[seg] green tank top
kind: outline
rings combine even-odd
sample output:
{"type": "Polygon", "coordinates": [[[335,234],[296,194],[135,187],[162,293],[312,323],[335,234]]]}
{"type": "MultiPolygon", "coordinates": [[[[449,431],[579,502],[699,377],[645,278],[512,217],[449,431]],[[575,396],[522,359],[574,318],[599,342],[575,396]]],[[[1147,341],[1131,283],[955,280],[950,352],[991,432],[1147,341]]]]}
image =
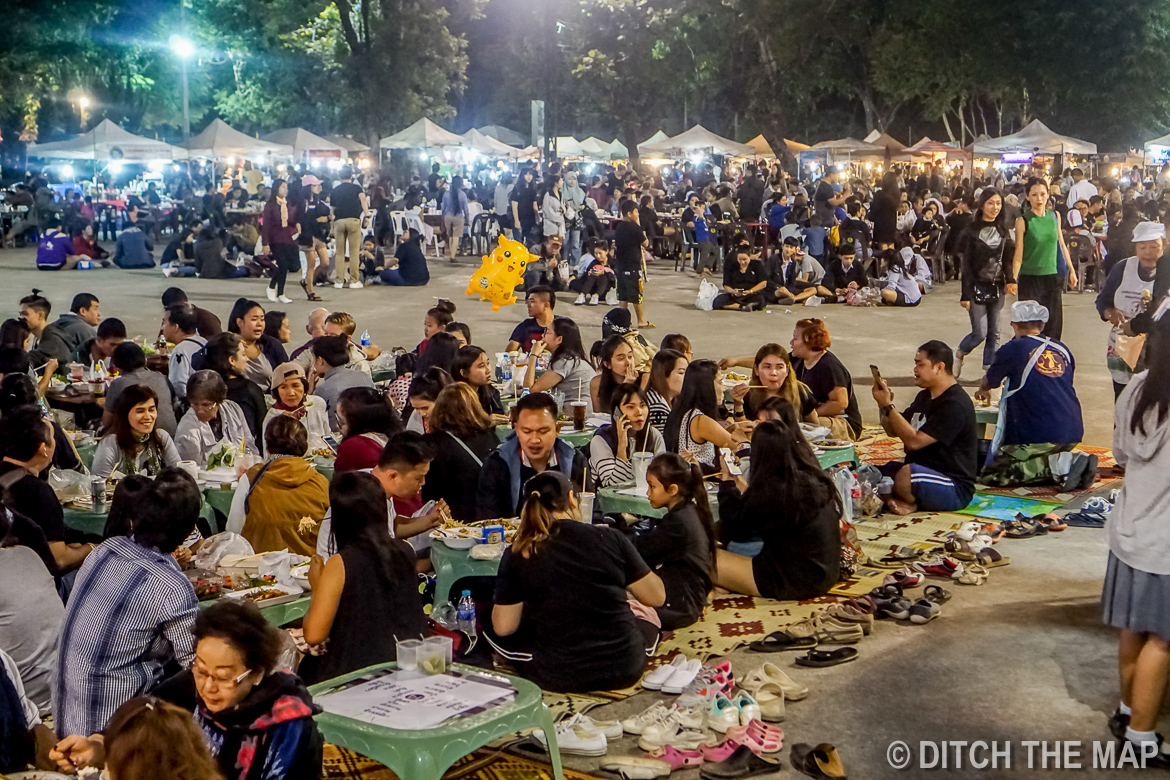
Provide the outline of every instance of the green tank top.
{"type": "Polygon", "coordinates": [[[1048,210],[1042,218],[1029,209],[1024,209],[1023,216],[1026,226],[1023,242],[1023,255],[1020,274],[1034,276],[1057,274],[1057,257],[1058,247],[1057,226],[1052,212],[1048,210]]]}

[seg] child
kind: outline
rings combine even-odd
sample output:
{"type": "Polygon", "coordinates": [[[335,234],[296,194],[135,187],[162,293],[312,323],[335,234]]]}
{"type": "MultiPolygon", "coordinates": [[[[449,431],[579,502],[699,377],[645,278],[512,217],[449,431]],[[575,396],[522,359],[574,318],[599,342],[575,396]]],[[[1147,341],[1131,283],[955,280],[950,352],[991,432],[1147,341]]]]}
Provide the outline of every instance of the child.
{"type": "Polygon", "coordinates": [[[595,307],[605,298],[616,282],[615,272],[608,265],[609,246],[607,242],[601,239],[590,239],[587,254],[583,256],[577,267],[577,277],[569,283],[569,288],[579,293],[574,305],[588,304],[595,307]]]}
{"type": "Polygon", "coordinates": [[[428,310],[424,318],[424,339],[416,346],[414,353],[421,356],[425,351],[428,340],[434,335],[444,331],[447,325],[454,321],[454,315],[456,311],[456,305],[448,299],[439,298],[435,306],[428,310]]]}
{"type": "Polygon", "coordinates": [[[666,602],[656,609],[665,630],[679,629],[694,623],[702,616],[711,586],[711,573],[714,569],[716,549],[712,518],[701,470],[689,464],[677,454],[666,453],[655,456],[647,472],[648,498],[652,508],[669,510],[663,518],[651,520],[649,530],[635,537],[635,546],[643,559],[662,580],[666,590],[666,602]]]}
{"type": "Polygon", "coordinates": [[[376,245],[374,238],[372,236],[364,238],[359,255],[363,280],[367,282],[371,279],[378,276],[385,266],[384,250],[376,245]]]}

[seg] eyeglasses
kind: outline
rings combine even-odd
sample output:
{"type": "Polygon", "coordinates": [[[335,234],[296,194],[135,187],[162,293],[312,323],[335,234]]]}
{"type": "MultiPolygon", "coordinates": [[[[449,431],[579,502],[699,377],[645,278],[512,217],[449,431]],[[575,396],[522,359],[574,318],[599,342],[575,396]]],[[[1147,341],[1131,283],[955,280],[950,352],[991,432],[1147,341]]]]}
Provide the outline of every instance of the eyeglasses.
{"type": "Polygon", "coordinates": [[[227,691],[234,690],[248,676],[253,672],[250,669],[245,671],[237,677],[233,679],[223,679],[210,674],[199,667],[194,663],[189,667],[195,682],[196,688],[202,687],[209,682],[215,683],[216,687],[227,691]]]}

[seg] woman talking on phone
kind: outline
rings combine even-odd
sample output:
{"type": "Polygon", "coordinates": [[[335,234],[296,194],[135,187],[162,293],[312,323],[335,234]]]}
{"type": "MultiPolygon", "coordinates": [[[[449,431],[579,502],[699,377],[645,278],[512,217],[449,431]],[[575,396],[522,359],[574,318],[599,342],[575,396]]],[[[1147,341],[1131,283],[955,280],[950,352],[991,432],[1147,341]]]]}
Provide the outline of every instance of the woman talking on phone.
{"type": "Polygon", "coordinates": [[[666,451],[664,438],[649,422],[649,408],[644,390],[636,384],[628,383],[617,386],[613,393],[612,423],[601,426],[589,444],[589,468],[587,481],[599,487],[608,487],[634,480],[633,456],[637,453],[643,453],[651,458],[666,451]]]}

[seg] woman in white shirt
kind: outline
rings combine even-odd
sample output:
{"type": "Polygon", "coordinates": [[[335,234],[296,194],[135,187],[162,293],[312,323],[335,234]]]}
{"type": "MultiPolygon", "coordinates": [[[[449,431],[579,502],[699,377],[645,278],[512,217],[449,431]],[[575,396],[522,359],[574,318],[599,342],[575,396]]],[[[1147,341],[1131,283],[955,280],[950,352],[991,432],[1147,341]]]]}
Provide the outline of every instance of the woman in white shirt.
{"type": "Polygon", "coordinates": [[[243,410],[234,402],[227,399],[227,387],[222,377],[215,371],[203,370],[193,373],[187,383],[187,397],[189,408],[180,421],[176,433],[175,445],[182,460],[194,461],[205,469],[208,456],[213,448],[223,439],[238,445],[242,440],[245,452],[255,456],[260,454],[257,444],[247,425],[243,410]]]}
{"type": "Polygon", "coordinates": [[[114,417],[108,434],[103,437],[96,450],[91,470],[92,476],[108,478],[115,470],[124,475],[141,474],[154,477],[165,468],[178,465],[180,457],[174,442],[164,430],[156,428],[158,399],[154,390],[144,385],[131,385],[123,390],[114,409],[114,417]]]}
{"type": "Polygon", "coordinates": [[[617,387],[613,394],[612,424],[600,427],[589,445],[589,469],[587,483],[599,487],[608,487],[633,481],[635,477],[633,459],[634,453],[646,453],[652,456],[666,452],[663,436],[649,422],[649,407],[645,391],[638,384],[628,383],[617,387]]]}
{"type": "Polygon", "coordinates": [[[560,176],[553,175],[548,178],[542,202],[541,214],[543,221],[543,232],[545,237],[554,236],[565,237],[565,220],[564,207],[560,198],[562,181],[560,176]]]}
{"type": "Polygon", "coordinates": [[[309,452],[330,447],[325,440],[330,433],[325,400],[314,395],[307,395],[307,385],[304,369],[297,363],[287,362],[274,369],[271,384],[271,393],[275,401],[264,420],[261,431],[266,430],[270,422],[277,417],[287,415],[299,420],[305,426],[309,436],[309,452]]]}
{"type": "Polygon", "coordinates": [[[546,330],[542,339],[533,343],[529,356],[524,383],[534,393],[552,391],[554,388],[564,396],[566,405],[576,402],[585,402],[587,414],[593,411],[590,393],[590,383],[596,373],[585,355],[579,329],[575,321],[567,318],[556,318],[546,330]],[[551,353],[548,370],[540,377],[536,377],[537,358],[546,351],[551,353]]]}

